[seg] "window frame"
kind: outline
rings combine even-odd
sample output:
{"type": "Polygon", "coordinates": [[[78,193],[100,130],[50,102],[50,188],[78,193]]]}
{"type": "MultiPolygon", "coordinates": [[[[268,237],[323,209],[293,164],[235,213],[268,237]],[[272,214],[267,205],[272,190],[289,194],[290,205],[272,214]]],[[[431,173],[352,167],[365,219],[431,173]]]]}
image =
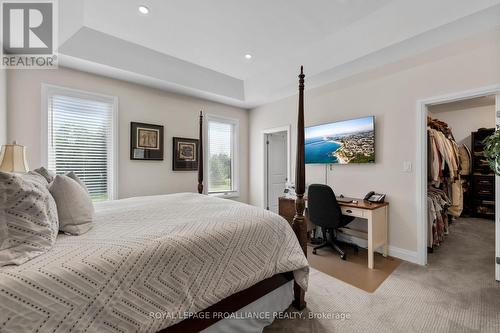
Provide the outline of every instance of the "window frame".
{"type": "Polygon", "coordinates": [[[49,140],[48,128],[49,102],[49,98],[54,95],[60,95],[82,99],[86,99],[108,103],[112,105],[111,138],[111,147],[109,147],[107,152],[109,159],[107,170],[110,176],[107,180],[108,192],[108,200],[114,200],[118,198],[118,160],[119,144],[118,97],[70,88],[43,83],[41,85],[41,138],[40,142],[41,146],[41,165],[48,168],[49,140]]]}
{"type": "Polygon", "coordinates": [[[240,158],[239,135],[240,131],[239,126],[239,120],[237,119],[211,114],[205,114],[204,129],[204,166],[205,182],[204,193],[210,196],[225,198],[238,198],[240,195],[240,182],[239,178],[240,174],[239,169],[239,156],[240,158]],[[231,170],[232,168],[232,180],[233,188],[231,191],[211,192],[209,190],[209,148],[210,144],[209,137],[209,123],[212,121],[233,125],[233,135],[231,147],[232,151],[231,170]]]}

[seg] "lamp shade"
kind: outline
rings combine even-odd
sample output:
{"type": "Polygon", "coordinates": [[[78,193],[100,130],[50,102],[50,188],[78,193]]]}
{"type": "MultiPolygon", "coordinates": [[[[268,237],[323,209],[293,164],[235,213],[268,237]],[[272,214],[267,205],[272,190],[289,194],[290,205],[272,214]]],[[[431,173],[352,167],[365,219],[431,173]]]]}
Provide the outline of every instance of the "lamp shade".
{"type": "Polygon", "coordinates": [[[14,144],[3,145],[0,152],[0,171],[9,172],[14,172],[21,173],[29,171],[28,165],[26,159],[26,147],[21,145],[14,144]]]}

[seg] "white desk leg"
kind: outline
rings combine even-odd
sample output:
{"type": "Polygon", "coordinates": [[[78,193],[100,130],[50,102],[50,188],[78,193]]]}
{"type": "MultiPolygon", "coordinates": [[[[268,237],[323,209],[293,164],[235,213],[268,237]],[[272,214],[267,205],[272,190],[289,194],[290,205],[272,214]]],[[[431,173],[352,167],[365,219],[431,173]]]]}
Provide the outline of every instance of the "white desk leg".
{"type": "Polygon", "coordinates": [[[383,255],[385,257],[389,256],[388,255],[388,221],[389,217],[388,208],[387,206],[383,209],[385,209],[385,223],[384,227],[385,233],[385,238],[383,255]]]}
{"type": "Polygon", "coordinates": [[[369,269],[373,269],[374,265],[374,247],[373,249],[374,243],[373,220],[373,215],[371,211],[370,213],[367,220],[368,220],[368,267],[369,269]]]}

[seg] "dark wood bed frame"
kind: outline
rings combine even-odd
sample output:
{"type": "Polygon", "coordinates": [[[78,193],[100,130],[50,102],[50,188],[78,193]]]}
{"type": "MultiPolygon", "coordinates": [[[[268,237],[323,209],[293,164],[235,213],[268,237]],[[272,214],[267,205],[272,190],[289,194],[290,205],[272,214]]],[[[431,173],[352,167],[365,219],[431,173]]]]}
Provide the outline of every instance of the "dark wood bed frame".
{"type": "MultiPolygon", "coordinates": [[[[214,314],[221,313],[232,313],[237,311],[290,281],[294,279],[292,272],[278,274],[260,282],[253,286],[230,296],[202,311],[205,318],[201,320],[200,316],[186,319],[174,325],[160,331],[159,333],[176,332],[198,332],[214,324],[221,319],[214,314]]],[[[296,195],[295,208],[296,212],[293,220],[292,227],[303,250],[305,255],[307,255],[307,225],[304,217],[305,203],[304,199],[305,185],[304,134],[304,78],[305,78],[302,65],[299,77],[299,95],[298,110],[297,133],[297,150],[295,179],[296,195]]],[[[202,194],[204,189],[203,182],[204,178],[203,165],[203,114],[200,110],[199,122],[198,179],[198,193],[202,194]]],[[[305,291],[294,281],[294,300],[292,304],[296,309],[301,310],[306,307],[305,296],[305,291]]]]}

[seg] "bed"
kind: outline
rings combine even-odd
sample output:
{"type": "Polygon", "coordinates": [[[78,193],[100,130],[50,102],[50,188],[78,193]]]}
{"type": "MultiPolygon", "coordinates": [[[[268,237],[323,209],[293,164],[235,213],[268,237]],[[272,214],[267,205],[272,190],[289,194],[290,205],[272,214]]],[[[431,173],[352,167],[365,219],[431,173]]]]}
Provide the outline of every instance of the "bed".
{"type": "MultiPolygon", "coordinates": [[[[297,210],[292,229],[286,220],[271,212],[234,201],[203,195],[203,160],[200,154],[198,194],[186,193],[124,199],[96,204],[96,216],[93,229],[80,236],[59,235],[55,246],[48,252],[19,266],[0,267],[0,332],[196,332],[204,330],[211,332],[234,330],[235,321],[213,314],[230,313],[244,309],[251,311],[285,310],[293,293],[293,304],[298,310],[305,307],[304,295],[307,288],[308,264],[305,256],[306,226],[303,215],[304,172],[303,73],[301,68],[299,91],[298,146],[296,178],[297,210]]],[[[200,115],[200,135],[203,127],[200,115]]]]}

